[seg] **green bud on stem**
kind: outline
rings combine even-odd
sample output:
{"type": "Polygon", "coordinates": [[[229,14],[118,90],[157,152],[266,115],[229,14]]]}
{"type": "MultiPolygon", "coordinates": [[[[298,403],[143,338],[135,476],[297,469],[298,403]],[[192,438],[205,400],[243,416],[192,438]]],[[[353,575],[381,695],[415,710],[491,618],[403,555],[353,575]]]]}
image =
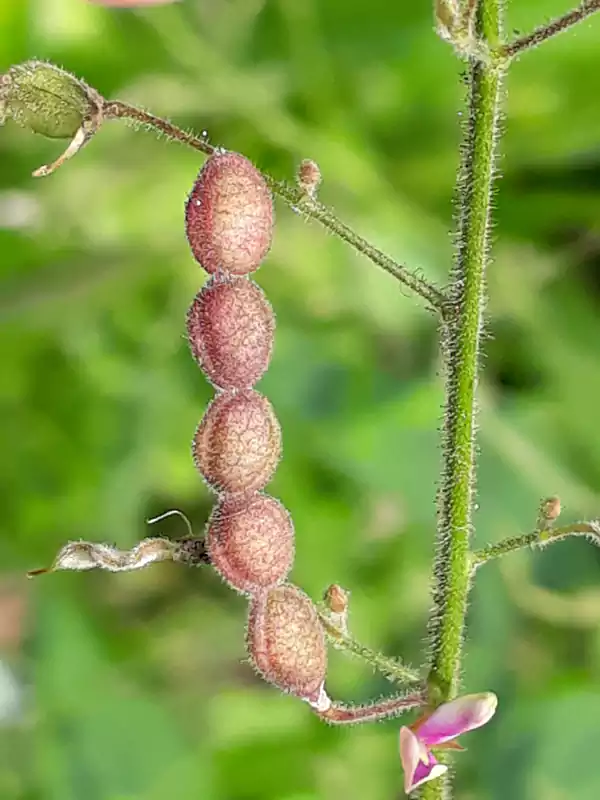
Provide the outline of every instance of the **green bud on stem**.
{"type": "Polygon", "coordinates": [[[50,174],[82,148],[96,131],[102,120],[103,98],[93,89],[67,72],[49,63],[37,61],[28,61],[22,64],[10,67],[8,71],[0,76],[0,124],[8,118],[13,120],[23,127],[49,138],[72,139],[68,148],[53,164],[44,166],[34,172],[34,176],[44,176],[50,174]]]}

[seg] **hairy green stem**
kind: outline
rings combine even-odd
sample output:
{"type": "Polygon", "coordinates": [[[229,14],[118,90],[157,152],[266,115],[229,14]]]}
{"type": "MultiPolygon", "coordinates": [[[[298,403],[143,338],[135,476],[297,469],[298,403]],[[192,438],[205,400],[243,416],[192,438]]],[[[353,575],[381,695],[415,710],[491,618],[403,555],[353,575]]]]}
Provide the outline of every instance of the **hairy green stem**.
{"type": "Polygon", "coordinates": [[[522,549],[536,546],[540,547],[573,536],[585,536],[600,546],[600,525],[596,522],[580,522],[560,527],[537,530],[525,535],[507,538],[495,544],[474,551],[471,556],[471,566],[473,570],[495,559],[522,549]]]}
{"type": "Polygon", "coordinates": [[[600,10],[600,0],[584,0],[580,5],[560,17],[553,20],[547,24],[540,26],[530,33],[500,47],[495,51],[495,55],[501,58],[510,59],[526,51],[534,48],[543,42],[557,35],[566,31],[600,10]]]}
{"type": "Polygon", "coordinates": [[[363,645],[354,639],[348,631],[342,629],[333,623],[330,612],[319,609],[319,615],[324,628],[330,641],[334,647],[362,659],[368,663],[375,669],[390,679],[403,684],[409,684],[422,683],[422,676],[418,671],[405,664],[399,659],[387,657],[363,645]]]}
{"type": "MultiPolygon", "coordinates": [[[[459,212],[456,261],[449,293],[453,312],[443,325],[443,344],[446,372],[446,402],[442,440],[443,462],[439,499],[438,528],[434,574],[434,602],[429,624],[430,645],[429,700],[433,706],[451,699],[457,693],[470,572],[469,540],[471,532],[475,475],[476,389],[479,365],[479,353],[485,297],[485,274],[488,257],[491,199],[499,118],[501,72],[491,65],[471,59],[468,70],[468,118],[462,152],[463,158],[458,186],[459,212]]],[[[498,0],[481,0],[477,22],[477,34],[490,46],[496,45],[500,26],[498,0]]],[[[421,796],[437,800],[447,796],[447,781],[441,780],[425,785],[421,796]]]]}
{"type": "Polygon", "coordinates": [[[335,702],[325,711],[314,709],[316,714],[323,720],[334,725],[355,724],[365,722],[380,721],[396,717],[410,710],[424,706],[425,701],[424,694],[417,692],[412,694],[398,695],[361,705],[347,705],[335,702]]]}
{"type": "MultiPolygon", "coordinates": [[[[443,291],[418,273],[395,261],[356,233],[336,216],[331,209],[306,194],[302,188],[293,186],[262,173],[271,190],[295,210],[306,217],[317,221],[360,253],[389,273],[401,283],[423,298],[431,308],[443,315],[446,301],[443,291]]],[[[138,125],[161,133],[171,139],[182,143],[208,155],[220,150],[203,138],[182,130],[169,121],[151,114],[143,110],[118,101],[110,101],[103,108],[103,119],[125,119],[138,125]]]]}

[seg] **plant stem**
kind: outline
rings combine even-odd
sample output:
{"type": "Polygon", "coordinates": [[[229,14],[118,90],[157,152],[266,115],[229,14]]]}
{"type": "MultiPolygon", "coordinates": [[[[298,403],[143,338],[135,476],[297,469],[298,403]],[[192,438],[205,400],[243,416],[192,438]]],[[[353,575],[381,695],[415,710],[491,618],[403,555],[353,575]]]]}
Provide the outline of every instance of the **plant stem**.
{"type": "MultiPolygon", "coordinates": [[[[492,65],[471,58],[469,66],[468,120],[462,152],[463,158],[458,187],[459,203],[458,246],[451,290],[454,315],[444,323],[443,342],[446,371],[446,402],[442,440],[443,464],[439,499],[438,528],[434,574],[434,603],[429,624],[431,659],[428,679],[430,705],[436,705],[451,699],[456,695],[462,651],[462,641],[470,579],[469,541],[471,532],[475,475],[476,388],[483,312],[485,301],[485,269],[488,256],[491,195],[494,176],[501,75],[492,65]]],[[[499,34],[499,9],[496,0],[482,0],[477,21],[478,34],[489,44],[494,44],[499,34]]],[[[450,795],[448,772],[442,779],[425,784],[420,793],[422,800],[442,800],[450,795]]]]}
{"type": "Polygon", "coordinates": [[[562,540],[571,536],[584,536],[591,539],[595,544],[600,545],[600,525],[593,522],[581,522],[561,527],[542,530],[537,530],[525,535],[508,538],[497,543],[475,551],[471,554],[471,566],[474,570],[492,560],[528,547],[544,546],[553,542],[562,540]]]}
{"type": "Polygon", "coordinates": [[[334,703],[325,711],[314,711],[321,719],[332,724],[354,724],[362,722],[373,722],[397,717],[407,711],[424,705],[424,696],[420,692],[407,695],[399,695],[362,705],[346,705],[339,703],[334,703]]]}
{"type": "MultiPolygon", "coordinates": [[[[445,307],[446,299],[442,290],[426,279],[419,272],[411,270],[385,254],[356,233],[336,216],[331,209],[306,194],[302,189],[277,180],[267,174],[263,173],[264,178],[272,191],[298,212],[309,218],[317,221],[360,253],[389,273],[401,283],[426,300],[430,307],[442,314],[445,307]]],[[[175,126],[171,122],[119,101],[106,102],[103,111],[103,119],[126,119],[142,127],[157,131],[170,138],[208,155],[218,152],[220,148],[209,143],[206,138],[198,137],[175,126]]]]}
{"type": "Polygon", "coordinates": [[[398,659],[387,657],[361,644],[352,637],[348,632],[341,629],[333,623],[329,612],[319,609],[319,616],[330,641],[334,647],[347,652],[364,660],[387,677],[400,683],[408,684],[422,683],[422,677],[419,672],[406,665],[398,659]]]}
{"type": "MultiPolygon", "coordinates": [[[[459,208],[457,256],[450,291],[453,313],[443,326],[443,343],[446,372],[446,401],[442,441],[443,463],[439,499],[438,528],[434,577],[434,604],[429,623],[431,658],[429,677],[429,699],[432,706],[447,701],[456,695],[461,660],[462,638],[470,579],[469,541],[471,532],[475,474],[476,389],[483,313],[485,302],[485,269],[488,258],[491,196],[495,166],[501,75],[498,67],[470,59],[468,71],[468,117],[462,152],[463,159],[458,184],[459,208]]],[[[498,0],[481,0],[477,21],[477,33],[489,46],[495,46],[499,35],[500,25],[498,0]]],[[[445,797],[447,782],[440,780],[426,785],[421,796],[432,799],[445,797]]]]}
{"type": "Polygon", "coordinates": [[[543,42],[569,29],[600,10],[600,0],[584,0],[577,8],[573,9],[562,16],[553,20],[548,24],[540,26],[530,33],[498,48],[494,53],[501,58],[510,59],[537,46],[543,42]]]}

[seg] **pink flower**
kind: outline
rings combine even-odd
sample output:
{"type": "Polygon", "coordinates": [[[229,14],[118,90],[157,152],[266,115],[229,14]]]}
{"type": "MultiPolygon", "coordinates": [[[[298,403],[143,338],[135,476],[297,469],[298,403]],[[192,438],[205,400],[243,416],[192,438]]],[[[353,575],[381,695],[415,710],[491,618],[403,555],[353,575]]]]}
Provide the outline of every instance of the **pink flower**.
{"type": "Polygon", "coordinates": [[[439,777],[447,771],[447,767],[437,761],[430,748],[449,749],[464,749],[454,740],[459,736],[469,731],[485,725],[494,715],[497,705],[497,696],[489,692],[463,696],[442,705],[409,727],[402,727],[400,731],[400,755],[405,777],[404,790],[408,794],[424,783],[439,777]]]}

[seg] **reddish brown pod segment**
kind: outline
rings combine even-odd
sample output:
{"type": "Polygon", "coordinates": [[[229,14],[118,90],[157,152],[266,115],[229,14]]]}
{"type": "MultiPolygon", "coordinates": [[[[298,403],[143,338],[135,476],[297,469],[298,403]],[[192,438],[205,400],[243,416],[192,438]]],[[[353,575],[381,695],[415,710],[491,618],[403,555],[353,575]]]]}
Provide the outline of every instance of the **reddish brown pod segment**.
{"type": "Polygon", "coordinates": [[[186,206],[186,233],[194,257],[207,272],[215,273],[221,270],[237,275],[246,275],[256,270],[270,249],[274,219],[272,195],[262,175],[247,158],[239,154],[230,152],[218,152],[208,158],[200,172],[189,196],[186,206]]]}
{"type": "Polygon", "coordinates": [[[187,314],[187,333],[192,354],[211,382],[221,389],[238,389],[251,388],[263,375],[269,366],[273,345],[275,318],[272,308],[261,289],[248,278],[233,278],[225,281],[210,280],[196,296],[187,314]]]}
{"type": "Polygon", "coordinates": [[[249,655],[256,668],[266,680],[283,690],[294,694],[324,710],[327,706],[327,698],[323,688],[327,666],[327,657],[325,635],[315,607],[310,598],[294,585],[284,584],[252,598],[250,605],[247,636],[247,646],[249,655]]]}
{"type": "Polygon", "coordinates": [[[193,442],[193,453],[196,466],[208,483],[218,492],[224,494],[236,494],[257,491],[265,487],[274,472],[281,455],[281,430],[272,406],[266,398],[253,390],[246,390],[233,393],[224,393],[216,396],[208,408],[196,432],[193,442]]]}
{"type": "Polygon", "coordinates": [[[294,557],[294,532],[291,517],[283,505],[271,496],[257,493],[236,498],[224,497],[213,511],[207,527],[206,542],[210,561],[222,577],[235,589],[243,593],[252,594],[277,585],[286,579],[292,566],[294,557]]]}

